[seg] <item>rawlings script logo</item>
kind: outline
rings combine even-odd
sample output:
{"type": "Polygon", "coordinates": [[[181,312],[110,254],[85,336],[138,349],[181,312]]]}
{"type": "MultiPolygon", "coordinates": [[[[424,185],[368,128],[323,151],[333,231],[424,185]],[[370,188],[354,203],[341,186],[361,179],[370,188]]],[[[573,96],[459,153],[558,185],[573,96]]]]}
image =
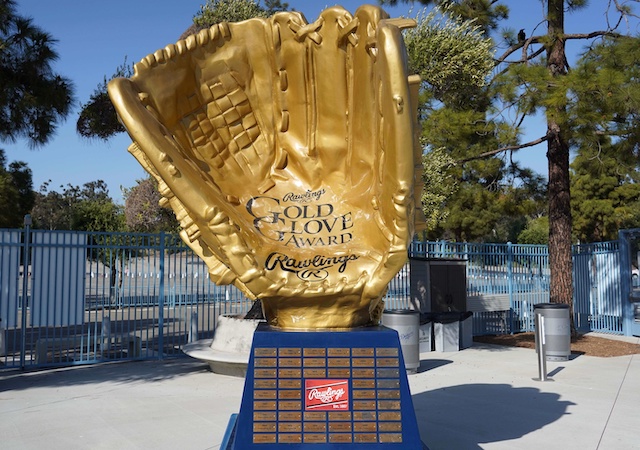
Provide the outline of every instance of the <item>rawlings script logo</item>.
{"type": "Polygon", "coordinates": [[[319,201],[320,197],[326,192],[324,189],[319,189],[321,190],[313,191],[308,190],[302,194],[296,194],[292,192],[288,193],[283,197],[283,201],[286,202],[290,201],[292,202],[307,203],[312,201],[319,201]]]}
{"type": "Polygon", "coordinates": [[[339,400],[344,396],[345,392],[343,388],[334,389],[330,386],[322,390],[314,388],[309,391],[308,396],[308,400],[318,400],[322,403],[331,403],[335,402],[339,400]]]}
{"type": "Polygon", "coordinates": [[[311,410],[329,411],[333,410],[345,410],[349,408],[349,389],[348,380],[344,379],[305,379],[305,391],[304,410],[311,410]]]}
{"type": "Polygon", "coordinates": [[[357,260],[360,257],[356,255],[349,255],[329,257],[318,255],[310,259],[299,260],[288,256],[279,252],[273,252],[267,258],[265,265],[266,270],[272,270],[279,268],[284,271],[295,273],[299,279],[306,281],[321,281],[327,278],[329,274],[328,269],[338,265],[338,272],[342,274],[345,270],[349,261],[357,260]]]}

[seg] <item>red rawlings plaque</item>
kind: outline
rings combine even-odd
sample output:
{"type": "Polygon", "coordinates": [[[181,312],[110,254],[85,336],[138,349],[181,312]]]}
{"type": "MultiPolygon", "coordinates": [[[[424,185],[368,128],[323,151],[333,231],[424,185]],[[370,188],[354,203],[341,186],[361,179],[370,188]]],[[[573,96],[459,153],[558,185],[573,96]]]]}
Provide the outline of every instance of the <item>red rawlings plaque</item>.
{"type": "Polygon", "coordinates": [[[329,410],[347,410],[349,407],[349,391],[347,379],[305,379],[305,410],[312,410],[316,411],[329,410]]]}

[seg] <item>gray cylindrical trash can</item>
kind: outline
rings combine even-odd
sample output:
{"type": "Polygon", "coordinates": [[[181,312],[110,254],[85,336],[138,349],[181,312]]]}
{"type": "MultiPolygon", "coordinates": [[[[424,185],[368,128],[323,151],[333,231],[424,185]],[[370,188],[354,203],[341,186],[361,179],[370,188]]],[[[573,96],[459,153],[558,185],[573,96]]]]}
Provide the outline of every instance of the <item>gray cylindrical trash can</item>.
{"type": "Polygon", "coordinates": [[[406,310],[384,310],[382,317],[382,325],[397,331],[398,334],[406,370],[416,372],[420,364],[419,343],[419,335],[420,315],[418,311],[406,310]]]}
{"type": "MultiPolygon", "coordinates": [[[[539,314],[544,320],[544,339],[546,360],[551,361],[564,361],[568,360],[571,352],[570,346],[571,342],[570,310],[569,305],[565,304],[552,303],[534,304],[534,314],[539,314]]],[[[539,339],[539,332],[535,333],[536,340],[539,339]]],[[[540,344],[536,342],[536,349],[540,344]]]]}

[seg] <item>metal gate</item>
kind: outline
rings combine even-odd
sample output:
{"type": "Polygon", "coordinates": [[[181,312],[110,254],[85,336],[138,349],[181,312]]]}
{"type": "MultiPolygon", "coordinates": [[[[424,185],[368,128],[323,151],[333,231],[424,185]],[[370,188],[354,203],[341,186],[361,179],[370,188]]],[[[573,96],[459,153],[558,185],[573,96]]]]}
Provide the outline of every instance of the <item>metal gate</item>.
{"type": "MultiPolygon", "coordinates": [[[[529,245],[482,243],[459,243],[440,241],[436,242],[414,242],[411,255],[436,258],[454,258],[466,260],[467,270],[467,307],[473,311],[474,335],[534,331],[533,310],[535,304],[549,302],[550,271],[547,245],[529,245]]],[[[573,245],[574,320],[580,331],[595,331],[614,334],[637,334],[640,322],[631,320],[633,314],[629,305],[622,299],[630,297],[624,293],[631,279],[631,264],[623,261],[623,256],[631,251],[622,249],[625,238],[618,241],[578,245],[573,245]]],[[[624,236],[635,236],[639,239],[635,247],[640,265],[640,229],[620,233],[624,236]]],[[[637,296],[634,305],[640,320],[640,283],[633,292],[637,296]]],[[[637,280],[638,270],[636,265],[635,272],[637,280]]]]}
{"type": "Polygon", "coordinates": [[[182,346],[191,339],[212,337],[218,315],[246,312],[251,303],[234,286],[217,286],[210,282],[206,265],[174,234],[144,234],[30,230],[27,226],[25,230],[0,230],[0,367],[23,367],[89,363],[125,359],[155,359],[180,355],[182,346]]]}
{"type": "Polygon", "coordinates": [[[622,297],[622,279],[620,246],[618,241],[577,245],[573,247],[574,314],[575,326],[581,331],[596,331],[606,333],[622,334],[623,330],[622,310],[623,306],[622,297]]]}
{"type": "Polygon", "coordinates": [[[640,229],[630,229],[619,231],[621,273],[622,319],[626,335],[640,336],[640,229]]]}

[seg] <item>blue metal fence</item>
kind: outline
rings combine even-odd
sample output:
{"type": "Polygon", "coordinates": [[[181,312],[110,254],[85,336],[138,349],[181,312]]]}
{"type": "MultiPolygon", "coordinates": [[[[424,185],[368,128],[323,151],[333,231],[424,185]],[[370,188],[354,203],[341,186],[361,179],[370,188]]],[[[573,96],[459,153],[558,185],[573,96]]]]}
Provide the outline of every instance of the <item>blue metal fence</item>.
{"type": "MultiPolygon", "coordinates": [[[[467,264],[467,300],[469,308],[474,311],[474,334],[528,332],[534,331],[534,305],[549,301],[550,272],[547,245],[486,244],[482,243],[456,243],[440,241],[436,242],[414,242],[410,255],[423,257],[463,259],[467,264]]],[[[622,335],[622,282],[619,241],[601,243],[573,246],[574,274],[574,320],[580,331],[595,331],[622,335]]]]}
{"type": "MultiPolygon", "coordinates": [[[[195,329],[200,338],[212,337],[218,315],[244,313],[252,304],[234,286],[217,286],[209,281],[207,267],[177,236],[172,234],[104,233],[30,230],[0,230],[0,367],[21,367],[89,363],[98,361],[139,358],[162,358],[180,355],[182,346],[194,337],[195,329]]],[[[414,242],[409,256],[466,260],[467,303],[474,314],[474,334],[533,331],[533,305],[549,301],[549,275],[547,246],[435,242],[414,242]]],[[[574,306],[576,323],[583,329],[622,334],[622,303],[619,244],[615,242],[574,246],[574,306]]],[[[385,300],[387,308],[411,308],[410,267],[408,262],[390,284],[385,300]]]]}
{"type": "Polygon", "coordinates": [[[251,303],[233,286],[215,286],[209,281],[207,267],[177,236],[168,234],[139,234],[28,230],[5,230],[0,233],[0,367],[22,367],[89,363],[106,360],[160,358],[180,355],[182,346],[192,337],[196,328],[200,338],[212,337],[219,314],[236,314],[246,311],[251,303]]]}
{"type": "Polygon", "coordinates": [[[475,335],[533,331],[533,305],[549,301],[549,281],[548,250],[546,246],[538,245],[525,245],[481,243],[458,243],[439,241],[437,242],[415,242],[412,248],[412,256],[461,259],[466,261],[467,304],[469,310],[473,311],[473,329],[475,335]]]}
{"type": "Polygon", "coordinates": [[[574,316],[578,329],[608,333],[621,334],[623,330],[623,312],[622,291],[623,279],[621,265],[621,257],[619,241],[579,245],[573,247],[574,311],[574,316]]]}

